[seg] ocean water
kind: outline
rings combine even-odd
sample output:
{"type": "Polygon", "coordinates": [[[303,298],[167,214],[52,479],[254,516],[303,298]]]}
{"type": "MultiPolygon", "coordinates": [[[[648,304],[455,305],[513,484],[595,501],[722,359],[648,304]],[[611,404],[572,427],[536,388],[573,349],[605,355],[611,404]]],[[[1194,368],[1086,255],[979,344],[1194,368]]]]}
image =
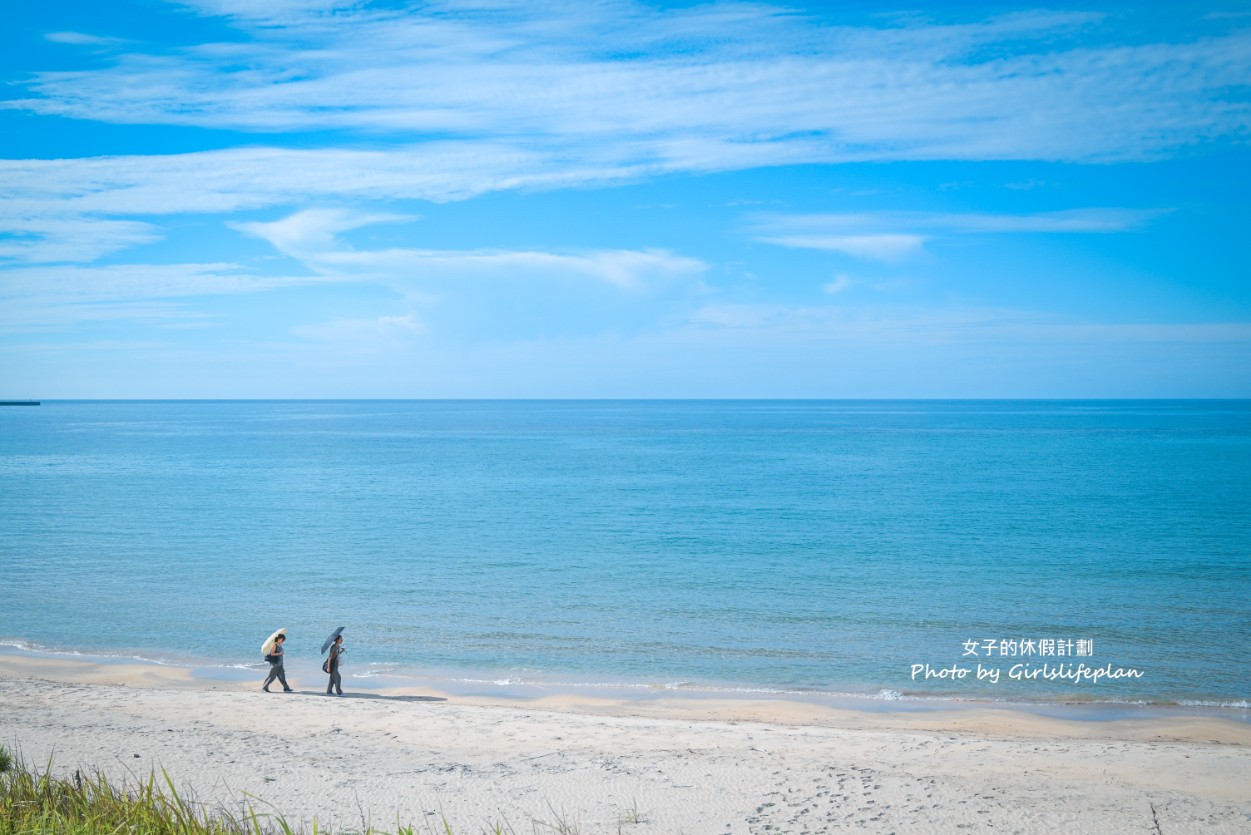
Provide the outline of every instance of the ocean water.
{"type": "Polygon", "coordinates": [[[1222,705],[1245,710],[1251,685],[1251,401],[900,401],[401,401],[249,402],[47,402],[36,408],[0,408],[0,644],[25,650],[142,658],[211,669],[260,668],[259,643],[276,627],[290,628],[290,663],[313,672],[323,636],[345,624],[349,680],[471,682],[544,687],[607,685],[641,692],[734,690],[899,697],[1222,705]]]}

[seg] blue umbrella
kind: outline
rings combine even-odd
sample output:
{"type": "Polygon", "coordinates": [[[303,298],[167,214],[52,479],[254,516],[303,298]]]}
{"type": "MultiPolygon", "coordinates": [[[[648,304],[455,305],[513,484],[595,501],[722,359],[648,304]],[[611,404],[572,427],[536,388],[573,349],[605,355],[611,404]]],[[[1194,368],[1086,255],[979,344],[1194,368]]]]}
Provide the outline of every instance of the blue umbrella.
{"type": "Polygon", "coordinates": [[[331,646],[344,630],[345,626],[340,626],[325,640],[321,649],[321,653],[325,654],[329,648],[331,646]]]}

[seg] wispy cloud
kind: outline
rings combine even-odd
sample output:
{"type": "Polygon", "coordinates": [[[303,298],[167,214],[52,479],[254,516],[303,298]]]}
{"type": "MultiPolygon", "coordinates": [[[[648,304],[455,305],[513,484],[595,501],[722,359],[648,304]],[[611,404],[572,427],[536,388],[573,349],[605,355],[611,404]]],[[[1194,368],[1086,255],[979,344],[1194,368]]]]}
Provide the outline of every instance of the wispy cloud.
{"type": "Polygon", "coordinates": [[[756,215],[747,221],[748,233],[759,240],[784,247],[836,251],[859,258],[890,263],[901,261],[921,251],[926,241],[939,236],[979,234],[1107,234],[1135,229],[1162,215],[1164,211],[1117,208],[1089,208],[1032,214],[887,212],[793,215],[756,215]]]}
{"type": "Polygon", "coordinates": [[[506,276],[518,280],[533,279],[590,278],[627,290],[641,289],[651,281],[677,277],[696,277],[707,268],[702,261],[657,250],[635,251],[627,250],[595,251],[571,254],[534,251],[465,251],[400,248],[361,251],[342,240],[338,234],[364,226],[407,219],[400,216],[360,214],[342,210],[311,209],[269,223],[256,222],[235,224],[239,230],[271,242],[278,250],[325,274],[369,274],[377,276],[403,275],[408,279],[489,276],[506,276]]]}
{"type": "Polygon", "coordinates": [[[1012,344],[1026,343],[1069,344],[1124,343],[1196,344],[1229,343],[1251,348],[1251,321],[1169,323],[1141,322],[1114,323],[1087,321],[1014,309],[978,308],[919,308],[897,307],[850,308],[830,304],[813,306],[717,303],[706,305],[693,312],[685,326],[686,332],[710,334],[722,332],[755,339],[848,342],[865,345],[1012,344]]]}
{"type": "Polygon", "coordinates": [[[294,334],[304,338],[353,345],[358,350],[364,345],[370,350],[386,349],[393,346],[396,341],[419,335],[425,331],[424,325],[412,314],[401,316],[384,316],[368,319],[339,319],[317,324],[299,326],[293,329],[294,334]]]}
{"type": "Polygon", "coordinates": [[[893,233],[845,235],[835,234],[800,234],[761,236],[759,240],[785,247],[834,251],[860,258],[891,263],[898,262],[921,250],[925,239],[921,235],[893,233]]]}
{"type": "Polygon", "coordinates": [[[207,15],[232,17],[240,21],[263,25],[290,25],[297,22],[312,22],[333,16],[337,13],[361,8],[365,4],[359,0],[169,0],[176,4],[207,15]]]}
{"type": "Polygon", "coordinates": [[[340,233],[375,224],[411,220],[407,215],[367,214],[338,209],[309,209],[272,222],[241,222],[228,224],[234,229],[265,240],[281,252],[315,267],[325,269],[327,260],[334,260],[335,256],[344,254],[350,249],[339,237],[340,233]]]}
{"type": "Polygon", "coordinates": [[[128,321],[168,325],[204,322],[204,316],[182,305],[180,300],[206,296],[250,294],[326,281],[316,276],[260,276],[235,263],[203,263],[199,264],[128,264],[103,267],[68,265],[15,268],[3,271],[0,287],[0,332],[56,330],[81,322],[128,321]]]}
{"type": "Polygon", "coordinates": [[[554,145],[594,143],[604,162],[620,168],[641,164],[681,165],[721,148],[711,164],[733,167],[805,160],[1036,159],[1081,161],[1152,158],[1189,144],[1223,136],[1245,137],[1251,128],[1247,106],[1229,95],[1251,75],[1251,34],[1237,31],[1222,37],[1128,46],[1104,38],[1099,15],[1031,12],[957,24],[910,21],[858,27],[832,25],[776,7],[729,3],[663,10],[628,2],[515,4],[435,3],[412,9],[384,9],[356,3],[250,3],[217,0],[187,4],[203,13],[229,16],[251,39],[240,43],[207,43],[172,53],[130,52],[100,70],[39,73],[26,84],[28,94],[5,104],[33,112],[123,123],[180,124],[263,132],[317,129],[508,143],[545,155],[554,145]]]}
{"type": "Polygon", "coordinates": [[[230,263],[190,263],[186,264],[130,264],[106,266],[44,266],[6,270],[0,288],[0,300],[38,293],[46,298],[69,299],[80,301],[107,301],[128,298],[162,298],[255,292],[293,285],[323,283],[325,279],[315,276],[286,275],[272,276],[257,275],[242,265],[230,263]]]}
{"type": "Polygon", "coordinates": [[[194,213],[218,214],[321,201],[334,202],[411,199],[439,202],[461,200],[503,188],[555,188],[564,185],[607,182],[664,171],[663,166],[621,167],[571,149],[542,154],[494,142],[442,142],[380,150],[332,148],[310,150],[250,147],[184,154],[0,161],[0,232],[14,237],[6,243],[0,238],[0,258],[31,262],[88,261],[116,250],[162,237],[158,227],[133,218],[194,213]]]}
{"type": "Polygon", "coordinates": [[[45,39],[51,42],[76,46],[112,46],[127,43],[123,39],[93,35],[74,31],[58,31],[46,33],[45,39]]]}
{"type": "Polygon", "coordinates": [[[920,228],[961,233],[1059,233],[1092,234],[1114,233],[1136,229],[1165,214],[1168,210],[1152,209],[1105,208],[1084,208],[1022,215],[979,213],[887,213],[874,216],[879,220],[887,222],[894,220],[920,228]]]}
{"type": "Polygon", "coordinates": [[[822,290],[826,293],[832,295],[841,293],[849,289],[856,283],[850,276],[840,274],[831,281],[822,286],[822,290]]]}
{"type": "MultiPolygon", "coordinates": [[[[241,147],[193,153],[0,162],[0,259],[30,263],[85,262],[162,236],[150,217],[376,200],[461,200],[499,190],[552,189],[621,182],[675,173],[728,171],[779,165],[901,160],[1065,160],[1081,162],[1152,159],[1205,142],[1251,135],[1251,109],[1240,92],[1251,73],[1251,31],[1128,46],[1117,41],[1097,14],[1029,12],[958,24],[899,17],[861,26],[836,25],[773,5],[728,3],[661,9],[625,0],[537,4],[435,2],[407,8],[336,0],[253,3],[242,0],[184,0],[186,12],[224,17],[242,32],[241,40],[152,49],[70,30],[45,35],[67,45],[115,47],[96,69],[36,73],[1,108],[123,124],[177,124],[257,132],[278,146],[283,132],[328,130],[325,148],[241,147]]],[[[972,216],[925,225],[898,215],[899,224],[797,228],[770,233],[773,242],[892,263],[914,255],[935,232],[972,231],[971,224],[1050,224],[1054,232],[1122,222],[1088,213],[1012,219],[972,216]]]]}
{"type": "Polygon", "coordinates": [[[463,199],[503,187],[553,187],[569,182],[607,181],[628,174],[588,158],[580,168],[567,156],[561,168],[535,154],[492,143],[437,143],[386,150],[244,148],[175,155],[139,155],[41,160],[0,160],[0,260],[30,263],[88,262],[125,248],[158,240],[165,234],[157,225],[135,217],[167,216],[185,213],[225,214],[274,206],[326,202],[419,199],[438,202],[463,199]]]}
{"type": "Polygon", "coordinates": [[[109,219],[63,212],[63,207],[47,207],[36,213],[23,213],[19,205],[0,206],[0,265],[6,261],[19,263],[92,262],[105,255],[134,246],[159,240],[162,232],[153,225],[142,221],[109,219]]]}

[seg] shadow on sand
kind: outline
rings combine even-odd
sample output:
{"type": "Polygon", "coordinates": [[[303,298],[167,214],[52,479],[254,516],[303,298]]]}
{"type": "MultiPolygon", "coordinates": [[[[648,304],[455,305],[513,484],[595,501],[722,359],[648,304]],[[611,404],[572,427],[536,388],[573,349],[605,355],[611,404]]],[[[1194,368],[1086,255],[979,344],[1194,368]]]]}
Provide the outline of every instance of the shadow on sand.
{"type": "MultiPolygon", "coordinates": [[[[334,698],[365,700],[378,700],[400,702],[443,702],[448,700],[444,697],[413,695],[385,695],[373,693],[347,692],[334,698]]],[[[327,696],[330,694],[307,691],[295,691],[301,695],[314,695],[327,696]]]]}

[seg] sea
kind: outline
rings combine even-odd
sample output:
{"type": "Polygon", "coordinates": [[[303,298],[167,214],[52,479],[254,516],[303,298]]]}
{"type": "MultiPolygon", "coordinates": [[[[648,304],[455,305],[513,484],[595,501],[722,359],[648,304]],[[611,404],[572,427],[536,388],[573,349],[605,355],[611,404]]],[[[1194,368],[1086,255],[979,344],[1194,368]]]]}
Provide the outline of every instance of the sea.
{"type": "Polygon", "coordinates": [[[610,692],[628,697],[746,695],[798,699],[851,698],[873,703],[999,702],[1203,707],[1246,716],[1251,692],[1251,401],[57,401],[0,409],[0,645],[8,652],[187,666],[198,676],[261,679],[261,642],[277,628],[288,629],[288,670],[319,687],[321,642],[343,625],[347,687],[430,687],[484,693],[610,692]]]}

